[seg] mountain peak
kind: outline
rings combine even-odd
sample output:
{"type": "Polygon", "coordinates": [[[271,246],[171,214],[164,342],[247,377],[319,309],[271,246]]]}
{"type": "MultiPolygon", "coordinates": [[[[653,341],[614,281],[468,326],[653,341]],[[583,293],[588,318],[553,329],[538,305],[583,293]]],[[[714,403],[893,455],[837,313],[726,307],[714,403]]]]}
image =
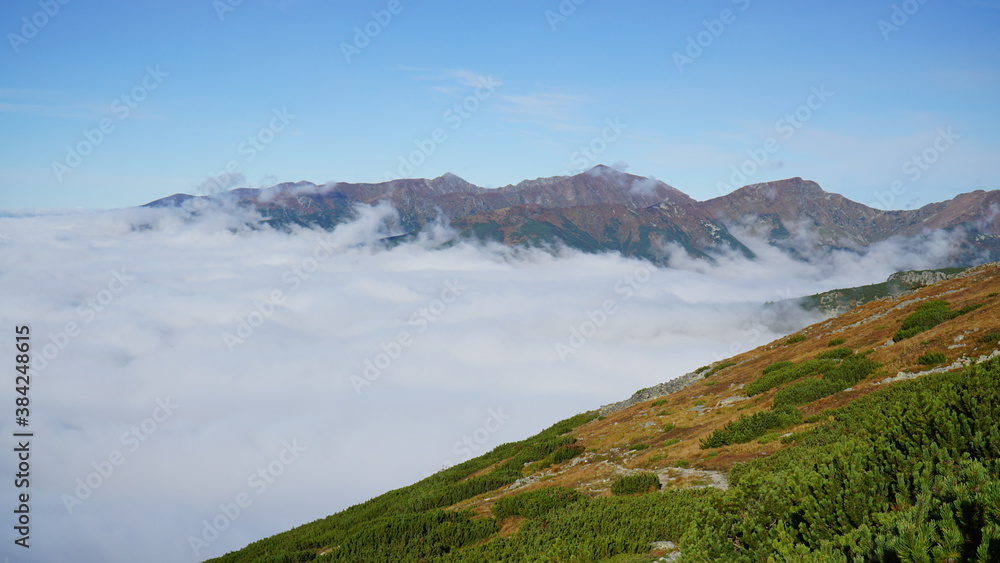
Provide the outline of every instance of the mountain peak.
{"type": "Polygon", "coordinates": [[[610,167],[603,164],[599,164],[584,172],[589,174],[592,173],[609,173],[624,174],[626,173],[615,168],[610,167]]]}
{"type": "Polygon", "coordinates": [[[448,172],[438,177],[427,181],[427,184],[440,193],[465,192],[477,192],[483,189],[450,172],[448,172]]]}

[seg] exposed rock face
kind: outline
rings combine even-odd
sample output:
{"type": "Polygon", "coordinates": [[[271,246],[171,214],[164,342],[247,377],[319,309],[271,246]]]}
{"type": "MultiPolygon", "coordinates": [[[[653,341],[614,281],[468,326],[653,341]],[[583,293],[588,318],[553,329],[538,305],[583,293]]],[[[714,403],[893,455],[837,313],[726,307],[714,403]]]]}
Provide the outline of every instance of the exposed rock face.
{"type": "Polygon", "coordinates": [[[910,288],[929,285],[952,278],[953,275],[944,272],[927,270],[925,271],[914,271],[898,272],[890,276],[887,281],[890,283],[897,282],[910,288]]]}

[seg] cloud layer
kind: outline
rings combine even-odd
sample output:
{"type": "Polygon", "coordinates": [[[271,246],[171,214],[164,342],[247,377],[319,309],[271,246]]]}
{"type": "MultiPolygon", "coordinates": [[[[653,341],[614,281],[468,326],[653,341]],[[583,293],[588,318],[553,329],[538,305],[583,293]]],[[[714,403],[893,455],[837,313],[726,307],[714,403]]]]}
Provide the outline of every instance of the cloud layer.
{"type": "MultiPolygon", "coordinates": [[[[357,221],[333,231],[276,232],[232,210],[201,209],[198,215],[163,209],[0,218],[0,326],[31,325],[36,362],[32,383],[32,550],[15,554],[18,561],[198,561],[329,514],[508,441],[521,439],[560,419],[627,397],[634,391],[764,343],[818,319],[800,312],[766,313],[761,304],[834,288],[881,281],[896,269],[935,266],[935,249],[948,241],[879,245],[862,256],[834,251],[800,262],[749,238],[759,261],[724,255],[715,263],[693,260],[672,248],[670,269],[616,256],[511,248],[451,241],[446,227],[397,247],[380,246],[392,209],[364,208],[357,221]]],[[[12,412],[0,419],[8,436],[13,431],[12,412]]],[[[13,483],[10,462],[0,470],[4,483],[13,483]]],[[[5,484],[3,498],[14,499],[14,487],[5,484]]]]}

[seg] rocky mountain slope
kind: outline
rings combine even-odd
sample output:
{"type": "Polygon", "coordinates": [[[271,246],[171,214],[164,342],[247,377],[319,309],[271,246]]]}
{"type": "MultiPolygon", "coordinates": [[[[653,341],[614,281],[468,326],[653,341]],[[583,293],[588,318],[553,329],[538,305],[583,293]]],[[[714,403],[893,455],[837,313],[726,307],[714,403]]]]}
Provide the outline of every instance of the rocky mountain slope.
{"type": "MultiPolygon", "coordinates": [[[[1000,258],[1000,191],[976,191],[910,211],[880,211],[825,191],[814,182],[796,178],[747,186],[724,196],[701,202],[662,182],[599,166],[581,174],[530,180],[496,189],[480,188],[450,173],[434,179],[407,179],[375,184],[336,183],[321,186],[305,182],[280,184],[268,189],[240,189],[211,196],[200,196],[197,200],[223,200],[258,209],[273,225],[302,224],[330,228],[353,217],[353,206],[389,202],[399,211],[401,232],[415,232],[442,216],[465,235],[512,244],[562,243],[588,252],[615,251],[660,262],[665,244],[676,243],[693,255],[702,256],[727,249],[753,255],[740,238],[752,233],[795,254],[805,255],[818,248],[858,249],[895,237],[913,237],[941,231],[954,234],[950,265],[968,266],[1000,258]]],[[[178,194],[146,204],[151,207],[182,206],[196,196],[178,194]]]]}
{"type": "Polygon", "coordinates": [[[637,392],[633,397],[566,420],[522,442],[502,445],[489,453],[342,512],[249,546],[215,561],[605,561],[609,562],[690,561],[897,561],[1000,561],[1000,320],[1000,265],[992,262],[902,295],[874,300],[780,340],[678,377],[665,357],[662,383],[637,392]]]}

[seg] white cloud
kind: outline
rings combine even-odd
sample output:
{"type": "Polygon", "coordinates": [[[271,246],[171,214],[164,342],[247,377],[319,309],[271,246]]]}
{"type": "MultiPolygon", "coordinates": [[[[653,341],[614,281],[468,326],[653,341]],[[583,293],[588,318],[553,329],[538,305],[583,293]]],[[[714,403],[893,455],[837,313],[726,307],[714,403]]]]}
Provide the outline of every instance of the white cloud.
{"type": "MultiPolygon", "coordinates": [[[[394,212],[384,207],[362,210],[356,222],[329,233],[300,229],[288,234],[245,227],[256,218],[208,207],[198,216],[163,209],[0,218],[0,325],[31,324],[35,355],[62,348],[33,378],[32,514],[39,536],[26,561],[194,561],[221,554],[418,479],[446,463],[460,461],[453,444],[480,426],[489,409],[503,408],[512,418],[483,448],[526,437],[561,418],[627,397],[636,389],[666,380],[714,360],[767,342],[813,319],[795,311],[776,319],[762,316],[761,303],[838,287],[880,281],[896,268],[930,261],[902,253],[903,245],[881,245],[863,257],[833,252],[808,262],[794,261],[765,245],[754,245],[760,262],[724,255],[714,265],[673,253],[672,269],[654,269],[646,282],[636,281],[649,265],[619,256],[444,243],[446,232],[387,249],[375,244],[394,212]],[[242,492],[253,502],[196,558],[188,541],[242,492]],[[70,516],[61,501],[118,449],[126,459],[70,516]],[[617,309],[579,350],[562,362],[555,348],[609,299],[617,309]],[[291,440],[306,449],[259,493],[248,476],[273,462],[291,440]],[[157,400],[178,405],[132,452],[122,436],[157,415],[157,400]],[[350,380],[383,354],[397,356],[359,396],[350,380]],[[242,320],[256,327],[230,354],[224,335],[237,332],[242,320]],[[278,289],[284,298],[271,309],[266,303],[278,289]],[[410,334],[411,343],[394,350],[401,333],[410,334]],[[64,336],[72,322],[80,334],[64,336]]],[[[12,466],[4,464],[0,478],[11,484],[12,466]]]]}

